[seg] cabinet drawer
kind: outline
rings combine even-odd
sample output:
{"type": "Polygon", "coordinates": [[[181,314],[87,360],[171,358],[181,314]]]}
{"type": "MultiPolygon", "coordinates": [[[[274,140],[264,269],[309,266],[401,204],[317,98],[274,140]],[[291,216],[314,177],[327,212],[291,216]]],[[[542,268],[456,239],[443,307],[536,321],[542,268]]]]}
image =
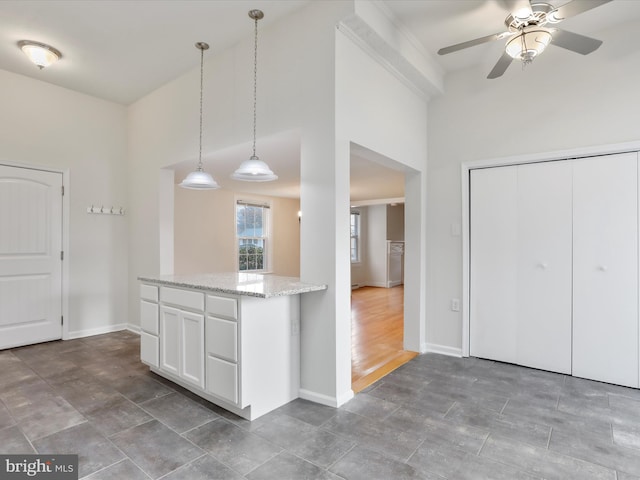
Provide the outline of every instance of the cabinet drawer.
{"type": "Polygon", "coordinates": [[[157,336],[151,335],[143,331],[140,337],[140,346],[141,348],[140,353],[141,361],[146,364],[155,367],[159,367],[159,339],[157,336]]]}
{"type": "Polygon", "coordinates": [[[158,335],[159,331],[158,327],[159,321],[159,308],[157,303],[152,303],[142,299],[140,309],[140,326],[142,331],[154,335],[158,335]]]}
{"type": "Polygon", "coordinates": [[[204,293],[168,287],[161,287],[160,292],[160,298],[162,302],[193,310],[204,311],[204,293]]]}
{"type": "Polygon", "coordinates": [[[237,319],[237,300],[234,298],[224,297],[211,295],[207,295],[206,306],[208,313],[218,316],[222,316],[233,319],[237,319]]]}
{"type": "Polygon", "coordinates": [[[233,362],[237,362],[237,323],[233,321],[208,316],[206,322],[206,345],[207,353],[233,362]]]}
{"type": "Polygon", "coordinates": [[[206,390],[210,393],[237,405],[239,400],[238,389],[238,375],[237,365],[208,355],[206,368],[207,374],[207,386],[206,390]]]}
{"type": "Polygon", "coordinates": [[[142,299],[154,302],[158,302],[158,287],[153,285],[141,284],[140,287],[140,296],[142,299]]]}

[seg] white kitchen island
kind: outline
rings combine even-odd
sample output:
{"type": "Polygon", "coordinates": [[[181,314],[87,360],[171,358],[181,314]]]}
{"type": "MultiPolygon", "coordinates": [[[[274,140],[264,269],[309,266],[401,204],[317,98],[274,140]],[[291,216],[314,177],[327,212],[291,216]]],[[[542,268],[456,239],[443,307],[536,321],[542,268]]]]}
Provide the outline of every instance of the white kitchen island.
{"type": "Polygon", "coordinates": [[[298,397],[300,378],[300,294],[325,290],[328,286],[303,283],[298,278],[254,273],[225,273],[221,274],[171,275],[138,278],[140,285],[141,360],[154,372],[186,388],[211,402],[249,420],[253,420],[298,397]]]}

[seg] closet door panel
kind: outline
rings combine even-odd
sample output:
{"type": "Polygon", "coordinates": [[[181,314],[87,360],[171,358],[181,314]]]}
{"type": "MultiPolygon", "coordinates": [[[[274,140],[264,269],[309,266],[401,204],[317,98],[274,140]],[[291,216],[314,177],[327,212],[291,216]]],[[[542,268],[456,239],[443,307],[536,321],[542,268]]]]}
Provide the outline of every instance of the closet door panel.
{"type": "Polygon", "coordinates": [[[470,213],[470,355],[513,363],[516,363],[516,306],[517,292],[516,288],[517,242],[517,167],[504,167],[500,168],[475,170],[471,171],[470,213]]]}
{"type": "Polygon", "coordinates": [[[638,196],[637,153],[630,153],[574,161],[574,216],[573,375],[628,386],[638,387],[638,196]]]}
{"type": "Polygon", "coordinates": [[[571,373],[571,365],[572,223],[572,169],[570,161],[559,161],[518,166],[518,203],[517,316],[517,364],[562,373],[571,373]]]}

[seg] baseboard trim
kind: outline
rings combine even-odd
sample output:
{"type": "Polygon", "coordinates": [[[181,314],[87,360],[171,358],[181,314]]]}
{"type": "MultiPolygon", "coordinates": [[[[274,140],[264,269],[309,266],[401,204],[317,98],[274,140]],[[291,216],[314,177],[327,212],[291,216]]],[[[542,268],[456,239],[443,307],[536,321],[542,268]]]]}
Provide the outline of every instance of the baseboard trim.
{"type": "Polygon", "coordinates": [[[354,397],[354,392],[350,389],[342,395],[338,397],[332,397],[322,394],[304,389],[299,389],[299,397],[306,400],[312,401],[312,402],[332,407],[337,408],[346,403],[354,397]]]}
{"type": "Polygon", "coordinates": [[[141,331],[141,327],[138,325],[131,324],[127,324],[126,329],[127,330],[139,335],[141,331]]]}
{"type": "Polygon", "coordinates": [[[462,357],[462,349],[443,345],[427,343],[425,345],[425,353],[436,353],[449,356],[458,357],[462,357]]]}
{"type": "Polygon", "coordinates": [[[367,282],[363,285],[365,286],[372,287],[384,288],[388,288],[386,282],[367,282]]]}
{"type": "Polygon", "coordinates": [[[69,333],[67,338],[68,340],[98,335],[120,331],[128,329],[128,324],[123,323],[121,324],[112,325],[90,329],[74,331],[69,333]]]}

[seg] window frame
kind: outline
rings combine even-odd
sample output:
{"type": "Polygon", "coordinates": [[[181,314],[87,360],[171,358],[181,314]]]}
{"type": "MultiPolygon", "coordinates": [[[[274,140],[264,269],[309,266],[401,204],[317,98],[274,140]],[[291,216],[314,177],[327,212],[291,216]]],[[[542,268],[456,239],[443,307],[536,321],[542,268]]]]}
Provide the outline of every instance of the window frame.
{"type": "Polygon", "coordinates": [[[350,256],[351,264],[358,264],[362,262],[361,241],[362,232],[361,229],[361,215],[360,211],[356,210],[350,210],[350,256]],[[357,233],[354,236],[353,229],[353,220],[355,217],[357,219],[356,226],[357,233]],[[356,259],[353,258],[353,242],[355,238],[355,242],[356,259]]]}
{"type": "Polygon", "coordinates": [[[273,240],[272,231],[272,207],[271,202],[263,200],[256,199],[236,198],[234,204],[234,215],[235,255],[235,269],[240,273],[269,273],[271,266],[271,254],[273,250],[272,244],[273,240]],[[262,236],[244,236],[238,234],[238,207],[242,205],[245,206],[262,208],[263,219],[262,220],[262,236]],[[250,241],[263,242],[262,264],[262,268],[250,269],[240,269],[240,241],[243,239],[250,241]]]}

